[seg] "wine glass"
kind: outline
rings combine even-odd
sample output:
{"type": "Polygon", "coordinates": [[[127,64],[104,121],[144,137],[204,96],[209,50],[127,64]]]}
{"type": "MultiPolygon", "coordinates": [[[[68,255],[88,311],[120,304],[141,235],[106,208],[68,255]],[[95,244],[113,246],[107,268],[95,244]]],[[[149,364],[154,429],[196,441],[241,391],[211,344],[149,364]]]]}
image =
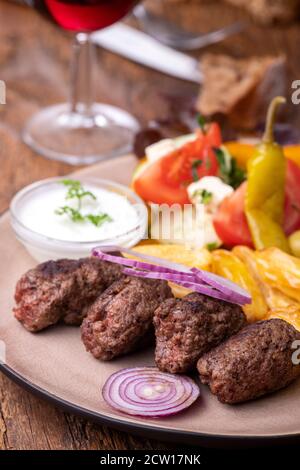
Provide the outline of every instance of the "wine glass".
{"type": "Polygon", "coordinates": [[[92,85],[92,64],[94,57],[93,45],[90,33],[108,26],[116,22],[129,13],[137,1],[131,0],[25,0],[25,3],[36,9],[49,19],[53,20],[62,28],[75,32],[74,45],[74,54],[71,72],[71,91],[69,103],[57,104],[41,110],[32,117],[23,130],[23,139],[26,144],[45,157],[75,165],[89,164],[123,154],[131,150],[133,137],[139,127],[138,123],[132,115],[121,109],[110,105],[93,102],[92,85]]]}

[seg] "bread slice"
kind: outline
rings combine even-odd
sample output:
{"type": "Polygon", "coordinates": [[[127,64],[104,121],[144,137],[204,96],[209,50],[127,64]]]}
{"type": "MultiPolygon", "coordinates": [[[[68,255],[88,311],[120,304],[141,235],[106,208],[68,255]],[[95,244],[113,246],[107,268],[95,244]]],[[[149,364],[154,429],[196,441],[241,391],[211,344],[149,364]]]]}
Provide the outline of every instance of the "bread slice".
{"type": "Polygon", "coordinates": [[[204,76],[204,80],[197,103],[197,110],[205,116],[224,115],[232,127],[239,129],[253,129],[264,120],[267,109],[271,99],[278,95],[286,95],[287,90],[286,67],[285,57],[256,57],[244,59],[236,59],[223,55],[204,54],[201,59],[201,69],[204,76]]]}
{"type": "Polygon", "coordinates": [[[244,8],[248,11],[257,19],[264,23],[281,22],[288,22],[294,20],[298,18],[300,14],[300,0],[224,0],[228,3],[244,8]]]}

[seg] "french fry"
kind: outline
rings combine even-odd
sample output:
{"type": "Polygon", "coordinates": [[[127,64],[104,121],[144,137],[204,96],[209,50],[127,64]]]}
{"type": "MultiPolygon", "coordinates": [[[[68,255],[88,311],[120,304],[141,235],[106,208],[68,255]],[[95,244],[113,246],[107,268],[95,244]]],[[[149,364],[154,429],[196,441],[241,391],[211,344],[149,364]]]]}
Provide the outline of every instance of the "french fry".
{"type": "Polygon", "coordinates": [[[257,265],[260,275],[264,281],[272,287],[277,289],[284,294],[289,297],[300,303],[300,259],[290,255],[276,248],[270,248],[254,254],[257,261],[257,265]]]}
{"type": "Polygon", "coordinates": [[[258,284],[262,293],[269,310],[266,318],[276,318],[289,319],[289,323],[296,324],[297,320],[300,310],[300,305],[297,300],[295,300],[283,292],[280,285],[276,283],[276,287],[270,284],[263,275],[258,259],[264,252],[255,252],[246,247],[240,246],[234,248],[233,251],[246,265],[249,271],[258,284]]]}
{"type": "Polygon", "coordinates": [[[292,312],[286,312],[276,311],[272,312],[268,315],[268,319],[275,318],[279,318],[291,324],[295,328],[299,331],[300,331],[300,308],[298,311],[292,312]]]}
{"type": "MultiPolygon", "coordinates": [[[[185,265],[189,267],[194,267],[205,270],[210,270],[211,268],[212,254],[206,249],[192,249],[182,245],[153,243],[149,242],[143,242],[135,247],[134,250],[139,253],[157,257],[173,262],[185,265]]],[[[181,298],[188,294],[190,290],[172,283],[169,283],[175,296],[181,298]]]]}
{"type": "Polygon", "coordinates": [[[212,257],[211,253],[206,249],[194,249],[186,247],[183,245],[169,244],[147,243],[143,243],[136,246],[133,250],[143,254],[145,254],[168,260],[172,262],[179,263],[191,267],[195,267],[200,269],[209,270],[211,265],[212,257]]]}
{"type": "Polygon", "coordinates": [[[252,303],[248,305],[242,306],[249,322],[254,322],[265,318],[268,312],[268,307],[265,301],[259,286],[254,278],[249,271],[247,267],[241,259],[232,252],[224,250],[217,250],[212,253],[212,268],[214,273],[224,277],[236,283],[248,291],[252,298],[252,303]]]}

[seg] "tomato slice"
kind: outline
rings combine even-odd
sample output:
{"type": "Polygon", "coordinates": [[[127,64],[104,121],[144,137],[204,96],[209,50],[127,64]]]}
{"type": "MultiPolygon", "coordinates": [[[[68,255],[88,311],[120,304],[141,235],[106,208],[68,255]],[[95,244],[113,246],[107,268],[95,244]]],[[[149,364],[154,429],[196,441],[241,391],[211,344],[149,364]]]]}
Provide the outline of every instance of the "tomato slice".
{"type": "Polygon", "coordinates": [[[211,123],[207,131],[206,135],[207,141],[212,147],[216,147],[217,148],[221,146],[222,144],[222,139],[221,130],[219,124],[215,122],[211,123]]]}
{"type": "Polygon", "coordinates": [[[148,166],[142,173],[133,183],[133,188],[138,195],[145,201],[160,204],[164,203],[169,205],[178,204],[182,205],[190,203],[186,188],[177,184],[170,185],[164,177],[164,169],[161,159],[148,166]]]}
{"type": "Polygon", "coordinates": [[[208,128],[205,134],[201,131],[197,132],[197,137],[194,141],[186,143],[185,145],[153,163],[145,168],[133,182],[133,188],[144,200],[159,204],[165,203],[171,205],[176,203],[181,205],[190,203],[186,187],[192,182],[205,176],[217,176],[219,165],[213,148],[221,146],[221,132],[217,123],[212,123],[208,128]]]}
{"type": "Polygon", "coordinates": [[[285,201],[285,212],[284,229],[286,234],[289,235],[295,231],[300,229],[300,166],[291,160],[287,160],[286,192],[285,201]]]}
{"type": "MultiPolygon", "coordinates": [[[[253,248],[251,236],[244,210],[244,205],[247,183],[245,182],[228,198],[224,200],[214,218],[214,224],[216,232],[226,246],[231,247],[238,245],[245,245],[253,248]]],[[[300,229],[300,167],[292,161],[287,160],[287,168],[285,194],[285,206],[284,229],[287,236],[295,231],[300,229]]]]}
{"type": "Polygon", "coordinates": [[[224,245],[230,248],[237,245],[245,245],[253,248],[253,244],[244,209],[247,184],[245,181],[232,195],[223,201],[213,219],[214,227],[219,238],[223,241],[224,245]]]}

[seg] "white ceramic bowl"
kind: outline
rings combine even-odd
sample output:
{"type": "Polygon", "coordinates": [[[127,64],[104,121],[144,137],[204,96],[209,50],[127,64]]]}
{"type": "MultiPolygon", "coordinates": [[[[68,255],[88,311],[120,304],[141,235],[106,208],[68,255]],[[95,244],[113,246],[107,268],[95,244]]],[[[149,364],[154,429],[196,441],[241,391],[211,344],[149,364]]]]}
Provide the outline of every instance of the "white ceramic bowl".
{"type": "Polygon", "coordinates": [[[31,184],[19,191],[13,198],[10,206],[11,224],[18,240],[24,245],[33,258],[40,262],[52,259],[67,258],[79,258],[89,256],[94,247],[102,245],[118,245],[130,248],[137,244],[145,235],[147,230],[148,218],[147,208],[142,200],[129,188],[111,181],[91,178],[79,178],[83,185],[90,184],[104,190],[113,192],[125,197],[135,210],[137,214],[138,223],[132,228],[109,239],[98,239],[91,241],[68,241],[46,236],[33,230],[24,224],[21,218],[22,210],[31,197],[41,195],[45,191],[51,189],[51,185],[57,185],[62,178],[51,178],[31,184]]]}

